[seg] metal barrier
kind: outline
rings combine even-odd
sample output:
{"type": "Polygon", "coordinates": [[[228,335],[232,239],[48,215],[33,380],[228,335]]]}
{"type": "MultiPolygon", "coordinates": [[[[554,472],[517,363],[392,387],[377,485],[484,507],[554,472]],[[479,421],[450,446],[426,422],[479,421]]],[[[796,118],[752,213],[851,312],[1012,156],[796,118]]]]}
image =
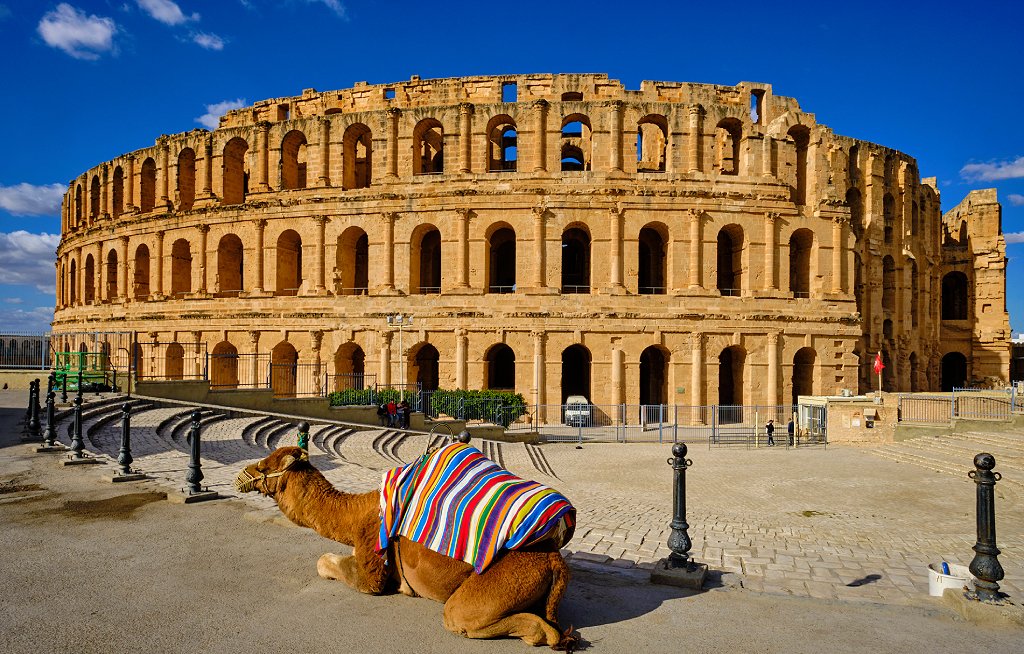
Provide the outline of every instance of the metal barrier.
{"type": "Polygon", "coordinates": [[[11,368],[44,370],[51,367],[51,357],[50,338],[48,334],[34,334],[0,333],[0,368],[11,368]]]}
{"type": "Polygon", "coordinates": [[[989,420],[1009,420],[1014,408],[1014,392],[1012,388],[997,390],[965,388],[954,388],[952,393],[953,415],[958,418],[989,420]]]}
{"type": "Polygon", "coordinates": [[[137,380],[163,381],[182,380],[208,380],[206,343],[152,342],[137,342],[135,346],[134,367],[137,380]]]}
{"type": "Polygon", "coordinates": [[[1012,387],[1005,389],[954,388],[950,393],[934,394],[900,394],[898,401],[898,418],[900,422],[923,424],[949,424],[955,419],[989,420],[1000,421],[1010,420],[1013,414],[1024,413],[1016,389],[1012,387]]]}
{"type": "Polygon", "coordinates": [[[917,424],[949,424],[953,417],[953,403],[951,394],[933,395],[911,394],[899,394],[898,399],[898,421],[917,424]]]}
{"type": "Polygon", "coordinates": [[[271,361],[271,353],[227,354],[214,354],[209,355],[207,361],[207,367],[211,390],[252,389],[266,389],[271,387],[270,365],[271,361]]]}
{"type": "Polygon", "coordinates": [[[273,398],[326,397],[326,375],[322,373],[323,365],[316,363],[289,363],[277,364],[271,363],[270,368],[270,386],[273,390],[273,398]]]}

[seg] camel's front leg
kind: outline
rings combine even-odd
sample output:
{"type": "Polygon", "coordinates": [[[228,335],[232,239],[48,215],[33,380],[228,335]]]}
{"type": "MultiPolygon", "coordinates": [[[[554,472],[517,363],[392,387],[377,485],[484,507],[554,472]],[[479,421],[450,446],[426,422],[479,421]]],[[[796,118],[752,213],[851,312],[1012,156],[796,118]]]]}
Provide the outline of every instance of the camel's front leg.
{"type": "Polygon", "coordinates": [[[369,594],[383,594],[386,578],[386,572],[383,566],[367,566],[358,555],[346,556],[330,553],[326,553],[319,558],[317,566],[318,575],[326,579],[333,579],[343,581],[353,588],[361,592],[369,594]]]}

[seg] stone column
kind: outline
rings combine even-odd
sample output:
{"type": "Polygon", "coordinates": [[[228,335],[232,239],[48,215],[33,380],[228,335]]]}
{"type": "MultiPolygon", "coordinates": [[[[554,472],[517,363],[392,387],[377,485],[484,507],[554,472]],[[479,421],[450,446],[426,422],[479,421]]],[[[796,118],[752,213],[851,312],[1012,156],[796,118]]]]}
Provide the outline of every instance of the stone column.
{"type": "Polygon", "coordinates": [[[460,149],[460,173],[470,173],[472,170],[471,158],[472,154],[472,116],[474,112],[474,106],[470,103],[460,103],[459,108],[459,124],[460,133],[459,137],[460,149]]]}
{"type": "Polygon", "coordinates": [[[271,124],[266,121],[261,121],[256,124],[257,130],[257,177],[256,192],[267,192],[270,190],[269,181],[269,131],[271,124]]]}
{"type": "Polygon", "coordinates": [[[532,103],[535,119],[535,158],[533,168],[533,172],[547,172],[546,154],[547,148],[547,135],[546,130],[548,102],[542,99],[538,99],[532,103]]]}
{"type": "Polygon", "coordinates": [[[329,219],[325,216],[315,216],[313,219],[317,227],[316,231],[315,256],[317,273],[316,274],[314,292],[315,295],[327,295],[326,284],[325,238],[326,225],[329,219]]]}
{"type": "Polygon", "coordinates": [[[775,405],[779,403],[778,385],[779,381],[778,347],[779,337],[779,332],[769,332],[767,335],[767,364],[768,368],[767,373],[768,378],[766,387],[767,399],[769,405],[775,405]]]}
{"type": "Polygon", "coordinates": [[[163,253],[165,232],[161,230],[156,233],[157,240],[155,268],[156,276],[155,292],[150,295],[155,299],[163,299],[164,295],[163,288],[163,277],[164,257],[163,253]]]}
{"type": "Polygon", "coordinates": [[[267,222],[265,219],[256,219],[252,221],[256,228],[255,257],[255,276],[253,292],[261,295],[264,291],[264,233],[267,222]]]}
{"type": "Polygon", "coordinates": [[[456,389],[467,389],[467,362],[468,340],[467,330],[460,328],[455,330],[456,342],[456,389]]]}
{"type": "Polygon", "coordinates": [[[119,239],[121,247],[121,251],[120,270],[117,290],[118,298],[123,302],[128,302],[128,294],[129,282],[128,278],[129,236],[121,236],[119,239]]]}
{"type": "Polygon", "coordinates": [[[100,211],[102,219],[110,219],[111,215],[110,206],[109,177],[109,168],[107,164],[103,164],[101,167],[101,207],[100,211]]]}
{"type": "Polygon", "coordinates": [[[392,212],[386,212],[381,214],[384,225],[384,282],[380,290],[384,293],[395,293],[395,265],[394,260],[395,240],[394,229],[396,220],[399,214],[392,212]]]}
{"type": "Polygon", "coordinates": [[[196,226],[200,234],[199,245],[200,250],[199,265],[199,275],[198,294],[203,295],[207,294],[207,260],[208,238],[209,226],[205,224],[196,226]]]}
{"type": "Polygon", "coordinates": [[[202,186],[200,195],[198,199],[202,201],[209,201],[215,199],[212,190],[213,168],[213,136],[209,134],[204,138],[203,153],[202,186]]]}
{"type": "Polygon", "coordinates": [[[330,174],[330,119],[326,117],[321,117],[319,121],[320,131],[320,175],[318,176],[317,183],[319,187],[331,187],[330,174]]]}
{"type": "Polygon", "coordinates": [[[194,378],[198,380],[203,379],[203,370],[205,363],[205,357],[200,356],[202,352],[202,346],[203,344],[201,331],[193,331],[192,334],[194,341],[194,378]]]}
{"type": "Polygon", "coordinates": [[[764,290],[778,290],[778,282],[776,268],[776,255],[778,247],[776,237],[777,221],[781,214],[774,212],[767,212],[765,215],[765,230],[764,234],[765,240],[765,254],[764,258],[766,270],[765,271],[764,290]]]}
{"type": "Polygon", "coordinates": [[[85,286],[85,281],[84,258],[83,247],[80,246],[76,248],[77,272],[76,287],[76,299],[75,306],[81,306],[85,304],[85,296],[84,292],[85,286]]]}
{"type": "Polygon", "coordinates": [[[157,169],[157,187],[159,194],[154,211],[171,211],[169,188],[170,169],[169,162],[169,147],[166,137],[161,137],[158,141],[160,162],[157,169]]]}
{"type": "Polygon", "coordinates": [[[469,257],[468,230],[471,214],[471,210],[467,209],[457,209],[458,217],[457,235],[458,241],[457,270],[456,282],[453,288],[460,289],[465,289],[469,287],[468,280],[469,257]]]}
{"type": "Polygon", "coordinates": [[[700,332],[695,332],[691,334],[691,404],[694,406],[701,406],[704,402],[703,394],[704,390],[703,334],[700,332]]]}
{"type": "MultiPolygon", "coordinates": [[[[253,356],[251,367],[251,379],[252,383],[263,385],[261,384],[267,380],[261,379],[259,367],[259,356],[253,356]]],[[[258,330],[248,331],[250,342],[250,353],[254,355],[259,354],[259,343],[261,332],[258,330]]]]}
{"type": "MultiPolygon", "coordinates": [[[[617,405],[623,403],[625,357],[619,341],[616,339],[612,341],[611,360],[612,367],[611,374],[612,395],[611,402],[617,405]]],[[[612,420],[617,424],[619,423],[619,412],[615,412],[616,418],[612,420]]]]}
{"type": "Polygon", "coordinates": [[[318,381],[318,385],[320,382],[320,377],[322,373],[322,364],[321,351],[324,332],[319,330],[310,332],[312,344],[312,349],[314,357],[314,374],[318,381]]]}
{"type": "Polygon", "coordinates": [[[773,153],[773,137],[765,132],[762,142],[762,176],[767,177],[772,177],[773,175],[772,157],[773,153]]]}
{"type": "Polygon", "coordinates": [[[394,107],[386,109],[388,126],[387,145],[387,158],[386,162],[387,166],[386,179],[393,182],[397,180],[398,174],[398,151],[399,129],[399,119],[401,115],[401,110],[394,107]]]}
{"type": "Polygon", "coordinates": [[[832,258],[832,291],[835,293],[841,293],[845,292],[845,281],[843,271],[842,261],[844,252],[843,233],[844,235],[844,225],[847,219],[841,216],[835,216],[833,220],[832,239],[833,243],[832,258]]]}
{"type": "Polygon", "coordinates": [[[545,343],[545,333],[539,330],[531,331],[534,344],[534,393],[535,403],[539,406],[546,404],[545,343]]]}
{"type": "Polygon", "coordinates": [[[690,230],[690,263],[689,286],[692,289],[700,289],[703,287],[702,274],[702,211],[695,209],[689,210],[690,230]]]}
{"type": "Polygon", "coordinates": [[[546,265],[545,256],[546,224],[545,220],[546,208],[542,207],[536,207],[532,209],[534,216],[534,274],[533,285],[535,289],[541,289],[546,287],[546,265]]]}
{"type": "Polygon", "coordinates": [[[103,256],[103,242],[97,242],[96,245],[94,280],[95,289],[94,290],[94,304],[101,304],[104,299],[110,299],[104,297],[103,293],[104,289],[103,281],[105,276],[106,266],[103,256]]]}
{"type": "Polygon", "coordinates": [[[125,213],[134,212],[138,210],[135,204],[135,155],[129,155],[126,157],[127,169],[127,174],[125,180],[125,213]]]}
{"type": "Polygon", "coordinates": [[[391,385],[391,347],[392,333],[389,331],[378,332],[380,339],[380,385],[386,387],[391,385]]]}
{"type": "Polygon", "coordinates": [[[610,228],[610,256],[611,260],[610,275],[610,289],[612,294],[618,294],[625,293],[625,288],[623,283],[622,242],[622,212],[618,207],[609,208],[610,228]]]}
{"type": "Polygon", "coordinates": [[[702,168],[701,155],[702,127],[704,110],[701,105],[697,104],[689,106],[689,119],[688,164],[690,172],[701,172],[702,168]]]}
{"type": "Polygon", "coordinates": [[[610,152],[610,159],[609,164],[611,172],[621,172],[623,167],[622,146],[622,110],[623,102],[615,100],[608,103],[609,112],[610,152]]]}

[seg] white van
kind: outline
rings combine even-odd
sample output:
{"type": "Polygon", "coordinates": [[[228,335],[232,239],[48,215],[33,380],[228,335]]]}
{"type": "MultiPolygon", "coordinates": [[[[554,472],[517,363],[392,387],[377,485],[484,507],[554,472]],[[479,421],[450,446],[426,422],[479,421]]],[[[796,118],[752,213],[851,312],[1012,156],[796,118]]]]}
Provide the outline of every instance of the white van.
{"type": "Polygon", "coordinates": [[[592,407],[588,400],[583,396],[577,395],[567,397],[564,408],[564,423],[569,426],[586,427],[592,425],[592,407]]]}

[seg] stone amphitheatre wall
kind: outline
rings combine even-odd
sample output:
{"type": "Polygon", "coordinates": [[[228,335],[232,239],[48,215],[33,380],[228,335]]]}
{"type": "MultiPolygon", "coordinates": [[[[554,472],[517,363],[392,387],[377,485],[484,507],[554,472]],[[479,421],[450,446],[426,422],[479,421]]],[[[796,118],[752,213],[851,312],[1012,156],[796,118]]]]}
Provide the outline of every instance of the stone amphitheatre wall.
{"type": "Polygon", "coordinates": [[[430,387],[515,388],[532,402],[559,404],[568,394],[583,394],[596,403],[787,404],[796,393],[835,393],[874,387],[870,367],[875,351],[884,353],[886,389],[917,390],[1008,375],[1009,327],[1004,301],[1005,251],[994,192],[976,192],[944,219],[934,179],[920,179],[915,159],[891,149],[836,134],[766,84],[713,85],[646,81],[635,92],[602,75],[518,75],[401,82],[279,98],[227,113],[216,128],[158,137],[154,145],[105,161],[71,181],[63,204],[62,239],[57,254],[55,332],[137,331],[140,339],[229,353],[272,353],[274,361],[314,364],[325,372],[375,374],[377,383],[421,382],[430,387]],[[412,314],[415,323],[400,334],[384,320],[389,313],[412,314]]]}

